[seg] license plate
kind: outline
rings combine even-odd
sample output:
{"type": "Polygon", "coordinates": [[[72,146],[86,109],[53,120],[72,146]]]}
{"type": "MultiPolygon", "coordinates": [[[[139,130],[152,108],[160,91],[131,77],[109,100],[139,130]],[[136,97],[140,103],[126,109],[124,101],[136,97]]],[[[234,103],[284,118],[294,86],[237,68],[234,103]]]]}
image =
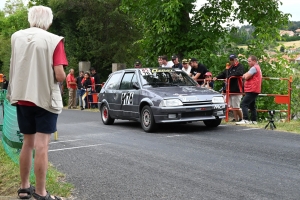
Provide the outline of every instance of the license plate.
{"type": "Polygon", "coordinates": [[[224,114],[223,111],[217,111],[217,115],[220,116],[218,115],[223,115],[224,114]]]}

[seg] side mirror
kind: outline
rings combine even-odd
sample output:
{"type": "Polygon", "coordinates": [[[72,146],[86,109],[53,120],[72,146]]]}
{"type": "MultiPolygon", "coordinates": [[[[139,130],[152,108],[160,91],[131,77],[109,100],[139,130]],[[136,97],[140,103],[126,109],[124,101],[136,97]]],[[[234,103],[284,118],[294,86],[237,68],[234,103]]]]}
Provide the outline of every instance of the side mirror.
{"type": "Polygon", "coordinates": [[[141,89],[140,88],[137,82],[133,82],[133,88],[139,90],[137,89],[141,89]]]}

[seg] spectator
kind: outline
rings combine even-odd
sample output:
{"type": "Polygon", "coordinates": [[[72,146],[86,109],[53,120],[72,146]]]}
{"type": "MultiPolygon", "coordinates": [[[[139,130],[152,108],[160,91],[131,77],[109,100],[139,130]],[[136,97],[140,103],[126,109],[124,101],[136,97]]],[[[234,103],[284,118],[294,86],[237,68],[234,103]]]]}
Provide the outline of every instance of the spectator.
{"type": "Polygon", "coordinates": [[[162,56],[158,56],[158,62],[159,66],[157,67],[162,67],[162,56]]]}
{"type": "Polygon", "coordinates": [[[256,56],[251,55],[248,59],[248,65],[250,66],[250,70],[243,75],[243,80],[245,80],[244,87],[245,96],[244,97],[242,101],[241,106],[243,114],[243,120],[239,122],[236,122],[237,125],[246,124],[257,124],[256,98],[261,91],[262,77],[262,73],[260,67],[257,62],[258,61],[256,56]],[[251,113],[251,121],[249,121],[249,116],[248,109],[250,109],[251,113]]]}
{"type": "Polygon", "coordinates": [[[198,63],[198,60],[195,58],[191,58],[190,62],[191,64],[192,70],[191,68],[190,77],[191,75],[193,79],[199,83],[199,85],[202,85],[204,81],[205,73],[208,72],[207,67],[202,64],[198,63]],[[203,79],[201,80],[197,81],[198,79],[203,79]]]}
{"type": "Polygon", "coordinates": [[[175,64],[171,67],[173,68],[177,68],[182,69],[182,67],[183,67],[181,63],[179,62],[178,57],[177,55],[173,55],[172,58],[172,62],[175,64]]]}
{"type": "MultiPolygon", "coordinates": [[[[239,110],[233,110],[234,119],[231,121],[236,122],[240,121],[243,119],[242,112],[240,109],[240,105],[242,97],[242,80],[238,78],[231,78],[229,84],[229,93],[238,93],[236,94],[230,94],[229,96],[228,103],[231,108],[237,109],[239,110]]],[[[242,77],[242,76],[244,72],[244,68],[242,64],[239,61],[236,55],[230,55],[229,58],[230,62],[230,66],[228,70],[226,66],[226,69],[216,77],[213,78],[213,80],[222,79],[226,79],[226,83],[227,83],[228,78],[232,77],[233,76],[237,76],[242,77]]],[[[226,84],[225,85],[226,88],[226,84]]]]}
{"type": "Polygon", "coordinates": [[[173,62],[172,61],[168,61],[168,57],[165,55],[164,55],[161,57],[162,61],[162,66],[161,67],[167,68],[171,68],[173,66],[173,62]]]}
{"type": "Polygon", "coordinates": [[[141,68],[142,66],[141,62],[138,60],[136,60],[134,64],[134,68],[141,68]]]}
{"type": "Polygon", "coordinates": [[[93,90],[95,90],[97,94],[98,93],[99,93],[101,88],[100,85],[100,77],[98,73],[96,72],[95,68],[91,68],[90,70],[91,74],[91,78],[92,76],[94,80],[94,85],[95,85],[93,90]]]}
{"type": "Polygon", "coordinates": [[[6,78],[5,74],[3,77],[3,85],[2,89],[3,89],[7,90],[9,82],[6,78]]]}
{"type": "Polygon", "coordinates": [[[210,89],[213,89],[214,85],[214,81],[212,79],[212,73],[210,72],[206,72],[205,75],[204,83],[200,86],[203,87],[210,89]]]}
{"type": "Polygon", "coordinates": [[[81,110],[84,110],[84,108],[87,108],[87,103],[92,102],[91,98],[89,97],[91,97],[92,87],[92,80],[89,73],[87,72],[84,74],[84,78],[82,80],[82,85],[84,89],[84,93],[82,97],[82,105],[81,110]],[[86,97],[88,97],[88,101],[87,101],[86,97]]]}
{"type": "Polygon", "coordinates": [[[24,137],[23,144],[20,154],[20,168],[21,186],[17,193],[20,199],[30,199],[33,195],[34,199],[51,200],[61,200],[61,198],[50,196],[46,189],[46,178],[48,163],[48,148],[52,133],[56,131],[57,118],[63,107],[59,86],[58,82],[63,82],[66,76],[63,66],[68,65],[64,48],[63,37],[47,32],[48,29],[52,23],[53,17],[52,11],[49,7],[39,6],[32,6],[28,12],[28,20],[30,24],[30,28],[15,32],[11,37],[11,46],[12,50],[10,66],[10,81],[7,97],[12,105],[16,105],[19,128],[24,137]],[[33,149],[35,149],[34,168],[36,187],[30,186],[30,173],[32,161],[33,149]]]}
{"type": "Polygon", "coordinates": [[[183,59],[182,62],[183,68],[182,66],[182,71],[183,71],[189,75],[190,75],[191,67],[189,64],[189,61],[187,59],[183,59]]]}
{"type": "Polygon", "coordinates": [[[78,102],[79,107],[82,107],[82,97],[84,92],[83,88],[82,83],[81,84],[83,77],[84,79],[84,73],[85,72],[81,71],[80,70],[79,75],[76,79],[77,88],[76,103],[78,102]]]}
{"type": "Polygon", "coordinates": [[[76,95],[77,91],[76,93],[77,87],[76,80],[74,76],[74,69],[70,69],[66,79],[67,83],[67,87],[69,91],[69,92],[68,109],[72,109],[70,108],[76,109],[76,95]]]}

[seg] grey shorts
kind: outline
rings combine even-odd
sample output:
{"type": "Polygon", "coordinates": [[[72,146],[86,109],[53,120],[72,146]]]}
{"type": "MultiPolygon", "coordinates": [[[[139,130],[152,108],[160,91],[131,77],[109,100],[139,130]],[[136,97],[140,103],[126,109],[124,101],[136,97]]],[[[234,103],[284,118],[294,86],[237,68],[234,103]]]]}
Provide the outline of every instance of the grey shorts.
{"type": "Polygon", "coordinates": [[[240,108],[241,98],[242,100],[242,95],[230,95],[229,102],[229,106],[233,108],[240,108]]]}

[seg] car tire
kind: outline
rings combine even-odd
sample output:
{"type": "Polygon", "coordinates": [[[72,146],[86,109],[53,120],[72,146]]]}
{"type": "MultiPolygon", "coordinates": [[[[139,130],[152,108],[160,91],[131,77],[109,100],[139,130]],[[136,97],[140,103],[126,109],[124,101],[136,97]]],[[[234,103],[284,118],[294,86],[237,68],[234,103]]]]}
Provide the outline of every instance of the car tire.
{"type": "Polygon", "coordinates": [[[115,119],[110,117],[108,105],[107,107],[107,104],[103,104],[101,107],[101,110],[100,108],[102,122],[106,125],[111,125],[113,124],[115,119]]]}
{"type": "Polygon", "coordinates": [[[151,109],[150,106],[147,105],[143,107],[140,115],[141,120],[139,121],[141,121],[141,125],[144,131],[147,132],[154,132],[156,130],[157,126],[157,124],[155,122],[153,114],[151,109]]]}
{"type": "Polygon", "coordinates": [[[204,120],[203,123],[208,127],[218,127],[221,123],[222,119],[216,119],[214,120],[204,120]]]}

